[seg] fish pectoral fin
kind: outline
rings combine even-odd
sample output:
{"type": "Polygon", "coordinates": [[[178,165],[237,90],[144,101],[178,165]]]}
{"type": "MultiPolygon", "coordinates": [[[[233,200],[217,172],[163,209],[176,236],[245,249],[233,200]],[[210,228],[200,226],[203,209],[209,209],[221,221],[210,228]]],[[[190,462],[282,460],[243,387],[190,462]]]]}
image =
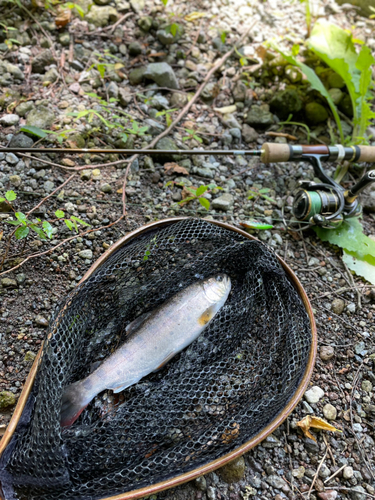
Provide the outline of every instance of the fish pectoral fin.
{"type": "Polygon", "coordinates": [[[161,363],[153,372],[154,373],[158,371],[164,367],[169,361],[171,359],[175,356],[176,352],[170,352],[166,357],[161,363]]]}
{"type": "Polygon", "coordinates": [[[129,335],[135,332],[144,322],[151,314],[151,312],[147,312],[139,316],[129,324],[127,325],[126,330],[127,335],[129,335]]]}
{"type": "Polygon", "coordinates": [[[113,393],[118,393],[124,390],[131,385],[136,383],[139,381],[137,380],[130,383],[127,382],[126,384],[122,385],[112,388],[113,393]]]}
{"type": "Polygon", "coordinates": [[[214,305],[212,305],[206,309],[198,319],[198,323],[202,326],[204,326],[212,319],[216,312],[214,305]]]}

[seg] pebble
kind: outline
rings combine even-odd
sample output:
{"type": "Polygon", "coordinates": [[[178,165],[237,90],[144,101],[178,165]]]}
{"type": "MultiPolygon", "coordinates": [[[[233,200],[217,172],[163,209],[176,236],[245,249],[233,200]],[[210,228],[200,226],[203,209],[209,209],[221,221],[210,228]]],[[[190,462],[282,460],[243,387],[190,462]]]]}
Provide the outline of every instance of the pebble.
{"type": "Polygon", "coordinates": [[[363,391],[371,393],[372,392],[373,386],[371,382],[367,380],[363,380],[365,381],[362,381],[361,387],[363,391]]]}
{"type": "Polygon", "coordinates": [[[366,494],[366,490],[361,486],[354,486],[356,487],[350,490],[352,491],[349,491],[349,494],[352,499],[353,500],[365,500],[368,498],[366,494]]]}
{"type": "Polygon", "coordinates": [[[36,354],[35,353],[31,351],[27,351],[25,354],[24,361],[27,362],[33,362],[36,356],[36,354]]]}
{"type": "Polygon", "coordinates": [[[6,127],[9,127],[18,124],[20,117],[16,114],[7,114],[0,118],[0,124],[6,127]]]}
{"type": "Polygon", "coordinates": [[[206,480],[204,476],[200,476],[194,480],[193,483],[197,490],[198,489],[200,491],[206,491],[207,489],[207,484],[206,480]]]}
{"type": "Polygon", "coordinates": [[[305,392],[304,396],[308,403],[312,404],[316,403],[324,396],[324,392],[321,388],[317,386],[313,386],[312,388],[305,392]]]}
{"type": "Polygon", "coordinates": [[[323,413],[324,417],[328,420],[335,420],[337,416],[337,412],[336,408],[332,405],[328,403],[323,408],[323,413]]]}
{"type": "Polygon", "coordinates": [[[55,188],[55,184],[51,181],[47,180],[49,181],[46,181],[43,185],[44,188],[46,192],[50,192],[51,191],[55,188]]]}
{"type": "Polygon", "coordinates": [[[362,433],[363,431],[362,425],[359,423],[354,423],[353,426],[353,430],[356,432],[362,433]]]}
{"type": "Polygon", "coordinates": [[[112,191],[112,186],[110,184],[106,183],[104,184],[100,187],[100,190],[105,193],[111,193],[112,191]]]}
{"type": "Polygon", "coordinates": [[[277,489],[281,489],[286,487],[287,483],[281,477],[275,474],[267,477],[265,480],[268,484],[277,489]]]}
{"type": "Polygon", "coordinates": [[[231,209],[233,207],[234,203],[234,196],[228,193],[226,193],[221,196],[217,198],[215,198],[212,202],[212,208],[218,210],[227,211],[231,209]]]}
{"type": "Polygon", "coordinates": [[[298,478],[302,478],[305,474],[305,467],[301,466],[299,468],[295,469],[292,470],[292,476],[298,478]]]}
{"type": "Polygon", "coordinates": [[[207,496],[208,500],[216,500],[216,491],[214,487],[210,486],[207,489],[207,496]]]}
{"type": "Polygon", "coordinates": [[[237,482],[243,478],[245,471],[245,462],[243,457],[241,456],[225,465],[216,471],[224,481],[228,483],[233,483],[237,482]]]}
{"type": "Polygon", "coordinates": [[[333,347],[331,346],[322,346],[320,350],[320,357],[323,361],[327,361],[331,359],[334,356],[335,352],[333,347]]]}
{"type": "Polygon", "coordinates": [[[6,391],[1,391],[0,394],[0,409],[8,407],[14,405],[16,401],[16,397],[15,396],[12,392],[6,391]]]}
{"type": "Polygon", "coordinates": [[[9,278],[3,278],[1,281],[2,286],[5,288],[15,288],[19,285],[17,285],[17,281],[13,279],[9,278]]]}
{"type": "Polygon", "coordinates": [[[353,303],[349,303],[346,308],[347,312],[351,313],[349,314],[354,314],[356,311],[356,305],[353,303]]]}
{"type": "Polygon", "coordinates": [[[324,478],[322,479],[328,478],[331,474],[331,472],[327,465],[324,463],[323,463],[320,469],[319,473],[319,477],[324,478]]]}
{"type": "Polygon", "coordinates": [[[83,250],[78,253],[79,257],[81,257],[83,259],[87,259],[91,260],[93,258],[93,254],[92,250],[88,249],[87,250],[83,250]]]}
{"type": "Polygon", "coordinates": [[[338,491],[336,490],[324,490],[326,491],[319,492],[318,491],[317,496],[323,500],[335,500],[338,494],[338,491]]]}
{"type": "Polygon", "coordinates": [[[343,470],[343,478],[347,480],[352,478],[354,473],[353,468],[350,466],[346,466],[343,470]]]}
{"type": "Polygon", "coordinates": [[[7,153],[5,157],[6,162],[13,165],[14,164],[18,163],[19,159],[15,154],[11,153],[7,153]]]}
{"type": "Polygon", "coordinates": [[[336,299],[332,301],[331,306],[331,311],[336,314],[339,315],[342,313],[345,307],[345,302],[341,299],[336,299]]]}
{"type": "Polygon", "coordinates": [[[41,315],[40,314],[35,317],[35,323],[40,326],[45,327],[47,327],[49,323],[49,321],[41,315]]]}

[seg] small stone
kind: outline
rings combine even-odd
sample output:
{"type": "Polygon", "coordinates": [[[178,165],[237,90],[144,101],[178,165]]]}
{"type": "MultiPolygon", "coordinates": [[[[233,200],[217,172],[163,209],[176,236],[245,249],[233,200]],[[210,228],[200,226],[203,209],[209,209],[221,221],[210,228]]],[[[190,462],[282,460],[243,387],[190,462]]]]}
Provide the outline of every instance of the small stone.
{"type": "Polygon", "coordinates": [[[317,124],[327,120],[328,116],[328,112],[324,106],[317,102],[310,102],[305,106],[305,110],[306,120],[311,123],[313,124],[317,124]]]}
{"type": "Polygon", "coordinates": [[[129,80],[130,85],[137,85],[141,83],[143,79],[146,72],[146,68],[144,67],[139,67],[141,68],[136,68],[129,72],[128,76],[129,80]]]}
{"type": "Polygon", "coordinates": [[[345,307],[345,302],[341,299],[336,299],[332,301],[331,306],[331,311],[336,314],[339,315],[342,313],[345,307]]]}
{"type": "Polygon", "coordinates": [[[20,273],[16,275],[16,279],[18,284],[22,284],[24,283],[26,279],[26,275],[24,273],[20,273]]]}
{"type": "Polygon", "coordinates": [[[18,285],[16,280],[9,278],[3,278],[1,281],[2,286],[5,288],[17,288],[18,285]]]}
{"type": "Polygon", "coordinates": [[[335,407],[331,404],[327,403],[323,408],[323,413],[324,417],[328,420],[335,420],[337,416],[337,411],[335,407]]]}
{"type": "Polygon", "coordinates": [[[93,24],[98,27],[103,27],[107,25],[111,22],[117,22],[118,14],[115,8],[111,6],[99,6],[93,5],[90,10],[85,16],[85,20],[89,23],[93,24]]]}
{"type": "Polygon", "coordinates": [[[17,187],[19,187],[20,186],[22,181],[20,176],[18,175],[11,175],[9,178],[10,183],[14,186],[17,187]]]}
{"type": "Polygon", "coordinates": [[[144,74],[144,77],[153,80],[158,86],[163,87],[167,87],[173,89],[179,89],[179,85],[174,72],[172,68],[169,64],[165,62],[159,63],[152,63],[148,65],[144,74]]]}
{"type": "Polygon", "coordinates": [[[23,102],[18,105],[15,110],[17,114],[21,117],[27,116],[25,115],[34,108],[34,105],[32,101],[26,101],[28,102],[23,102]]]}
{"type": "Polygon", "coordinates": [[[139,19],[137,23],[140,28],[144,31],[147,32],[151,29],[152,25],[153,18],[150,16],[144,16],[139,19]]]}
{"type": "Polygon", "coordinates": [[[197,489],[200,491],[206,491],[207,487],[207,483],[205,477],[203,476],[199,476],[199,477],[192,481],[196,489],[197,489]]]}
{"type": "Polygon", "coordinates": [[[279,118],[284,119],[288,118],[289,115],[298,113],[302,108],[302,100],[298,93],[295,89],[287,89],[282,91],[276,92],[274,96],[270,102],[270,107],[271,111],[275,113],[279,118]]]}
{"type": "Polygon", "coordinates": [[[19,160],[17,156],[16,155],[12,153],[8,153],[5,158],[6,162],[12,165],[17,164],[19,160]]]}
{"type": "Polygon", "coordinates": [[[174,36],[171,32],[164,29],[159,29],[156,34],[159,41],[162,45],[170,45],[176,42],[179,37],[178,34],[178,30],[174,36]]]}
{"type": "Polygon", "coordinates": [[[354,117],[353,116],[353,107],[351,99],[349,95],[348,94],[344,94],[344,96],[340,102],[338,107],[339,107],[340,112],[341,111],[350,118],[354,117]]]}
{"type": "Polygon", "coordinates": [[[212,208],[216,210],[228,211],[229,210],[233,207],[234,203],[234,196],[228,193],[226,193],[221,196],[217,198],[215,198],[212,202],[212,208]]]}
{"type": "Polygon", "coordinates": [[[352,478],[354,474],[353,468],[350,466],[346,466],[343,470],[343,478],[347,480],[352,478]]]}
{"type": "Polygon", "coordinates": [[[275,488],[280,490],[286,486],[287,486],[287,483],[279,476],[275,474],[267,477],[265,480],[268,484],[275,488]]]}
{"type": "Polygon", "coordinates": [[[31,351],[27,351],[25,354],[24,361],[27,362],[33,362],[36,356],[36,354],[35,353],[31,351]]]}
{"type": "Polygon", "coordinates": [[[7,391],[1,391],[0,394],[0,409],[6,408],[15,404],[16,400],[16,396],[11,392],[7,391]]]}
{"type": "Polygon", "coordinates": [[[91,260],[93,258],[93,254],[92,250],[88,249],[87,250],[83,250],[78,253],[78,256],[82,258],[83,259],[87,259],[91,260]]]}
{"type": "Polygon", "coordinates": [[[50,109],[45,106],[40,106],[31,110],[28,115],[25,123],[29,126],[34,126],[43,129],[47,129],[51,126],[55,119],[55,114],[50,109]]]}
{"type": "Polygon", "coordinates": [[[118,91],[118,96],[120,104],[125,107],[128,106],[133,99],[133,96],[131,91],[127,88],[119,88],[118,91]]]}
{"type": "Polygon", "coordinates": [[[335,500],[338,494],[338,491],[336,490],[324,490],[326,491],[319,492],[318,491],[317,496],[323,500],[335,500]]]}
{"type": "Polygon", "coordinates": [[[364,341],[359,341],[361,342],[356,343],[354,347],[355,353],[359,355],[360,355],[364,354],[365,348],[366,350],[366,345],[364,341]]]}
{"type": "Polygon", "coordinates": [[[243,138],[246,143],[252,143],[256,142],[259,136],[255,129],[247,124],[244,124],[241,131],[242,135],[243,138]]]}
{"type": "Polygon", "coordinates": [[[186,94],[182,94],[178,92],[174,92],[171,97],[170,102],[172,108],[176,107],[178,108],[182,108],[187,104],[188,100],[188,98],[186,94]]]}
{"type": "Polygon", "coordinates": [[[70,45],[70,34],[67,32],[63,33],[61,33],[58,38],[61,45],[65,47],[70,45]]]}
{"type": "Polygon", "coordinates": [[[274,119],[272,113],[266,109],[260,106],[252,106],[252,107],[247,115],[246,119],[246,123],[252,126],[263,127],[268,127],[274,123],[274,119]]]}
{"type": "Polygon", "coordinates": [[[304,446],[308,452],[312,453],[314,454],[319,452],[319,447],[318,443],[313,440],[309,438],[305,438],[304,441],[304,446]]]}
{"type": "Polygon", "coordinates": [[[367,499],[366,490],[361,486],[355,486],[354,488],[349,491],[349,494],[352,499],[353,500],[365,500],[367,499]]]}
{"type": "Polygon", "coordinates": [[[56,68],[52,68],[46,72],[44,76],[43,74],[42,81],[45,82],[53,83],[56,82],[59,78],[59,74],[56,68]]]}
{"type": "Polygon", "coordinates": [[[32,64],[32,72],[35,73],[45,73],[46,71],[46,67],[56,63],[56,62],[52,54],[51,50],[48,49],[40,53],[33,59],[32,64]]]}
{"type": "Polygon", "coordinates": [[[107,91],[110,98],[114,98],[117,99],[119,94],[119,88],[115,81],[111,81],[107,87],[107,91]]]}
{"type": "Polygon", "coordinates": [[[305,467],[301,466],[299,468],[295,469],[292,470],[292,473],[293,477],[300,478],[302,478],[305,474],[305,467]]]}
{"type": "Polygon", "coordinates": [[[100,187],[100,190],[105,193],[110,193],[112,192],[112,188],[110,184],[106,183],[104,184],[100,187]]]}
{"type": "Polygon", "coordinates": [[[49,323],[48,320],[41,315],[37,315],[35,319],[35,323],[40,326],[45,327],[47,327],[49,323]]]}
{"type": "Polygon", "coordinates": [[[302,74],[301,73],[296,67],[292,66],[287,66],[285,69],[285,75],[292,84],[300,82],[302,78],[302,74]]]}
{"type": "Polygon", "coordinates": [[[20,117],[16,114],[6,114],[0,118],[0,124],[5,127],[9,127],[18,124],[20,117]]]}
{"type": "Polygon", "coordinates": [[[130,4],[132,8],[134,11],[135,12],[139,14],[145,7],[145,0],[130,0],[130,4]]]}
{"type": "Polygon", "coordinates": [[[51,181],[47,181],[45,182],[44,182],[43,186],[46,192],[50,192],[51,191],[55,188],[55,184],[51,181]]]}
{"type": "Polygon", "coordinates": [[[341,101],[344,96],[343,92],[340,89],[336,88],[332,88],[328,90],[329,95],[330,93],[331,98],[335,105],[338,105],[341,101]]]}
{"type": "Polygon", "coordinates": [[[356,307],[354,303],[349,303],[346,308],[347,312],[351,313],[349,314],[354,314],[356,310],[356,307]]]}
{"type": "Polygon", "coordinates": [[[34,142],[31,138],[24,134],[20,133],[21,134],[14,135],[11,140],[9,146],[9,147],[14,148],[30,148],[33,146],[34,142]]]}
{"type": "Polygon", "coordinates": [[[142,46],[138,41],[134,41],[130,43],[128,47],[128,51],[131,56],[137,56],[141,54],[142,52],[142,46]]]}
{"type": "Polygon", "coordinates": [[[227,483],[234,483],[239,481],[243,478],[245,471],[245,462],[242,456],[234,460],[233,460],[217,470],[217,472],[223,480],[227,483]]]}
{"type": "Polygon", "coordinates": [[[92,175],[92,171],[90,169],[86,169],[81,171],[80,178],[83,180],[90,180],[90,179],[92,175]]]}
{"type": "Polygon", "coordinates": [[[321,388],[317,386],[314,386],[305,392],[304,396],[308,403],[312,404],[316,403],[324,396],[324,392],[321,388]]]}
{"type": "Polygon", "coordinates": [[[363,432],[363,428],[361,424],[359,423],[354,423],[352,427],[355,432],[361,433],[363,432]]]}
{"type": "MultiPolygon", "coordinates": [[[[207,496],[208,500],[216,500],[216,491],[214,487],[210,486],[207,489],[207,496]]],[[[360,500],[359,498],[358,500],[360,500]]]]}
{"type": "Polygon", "coordinates": [[[363,380],[365,381],[362,381],[361,387],[363,391],[370,393],[372,392],[373,387],[372,383],[368,380],[363,380]]]}
{"type": "Polygon", "coordinates": [[[244,82],[243,83],[240,79],[235,85],[232,91],[233,97],[235,102],[244,102],[247,96],[248,89],[244,82]]]}
{"type": "Polygon", "coordinates": [[[341,89],[345,87],[345,83],[342,77],[341,76],[334,72],[332,72],[328,77],[328,84],[329,88],[337,88],[341,89]]]}
{"type": "Polygon", "coordinates": [[[279,447],[281,446],[281,442],[272,434],[268,435],[264,441],[263,439],[262,446],[265,448],[271,449],[274,448],[279,447]]]}
{"type": "Polygon", "coordinates": [[[331,346],[322,346],[320,349],[320,357],[323,361],[327,361],[331,359],[335,354],[334,348],[331,346]]]}

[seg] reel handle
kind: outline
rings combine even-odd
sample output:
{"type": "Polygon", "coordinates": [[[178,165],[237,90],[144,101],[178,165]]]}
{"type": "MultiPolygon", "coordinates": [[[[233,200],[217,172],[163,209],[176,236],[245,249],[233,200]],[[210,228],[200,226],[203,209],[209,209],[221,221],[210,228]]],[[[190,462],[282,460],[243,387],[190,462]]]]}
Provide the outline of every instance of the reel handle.
{"type": "Polygon", "coordinates": [[[344,193],[346,203],[352,203],[357,197],[370,183],[375,182],[375,170],[371,170],[366,173],[354,186],[344,193]]]}

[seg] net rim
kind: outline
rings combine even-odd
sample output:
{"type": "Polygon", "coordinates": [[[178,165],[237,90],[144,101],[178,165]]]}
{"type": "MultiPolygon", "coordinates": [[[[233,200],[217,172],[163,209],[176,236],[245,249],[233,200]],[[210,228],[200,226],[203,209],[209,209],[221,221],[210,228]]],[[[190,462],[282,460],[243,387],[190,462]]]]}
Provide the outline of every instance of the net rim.
{"type": "MultiPolygon", "coordinates": [[[[299,402],[307,388],[313,371],[317,352],[317,333],[315,320],[312,308],[306,292],[297,277],[292,270],[281,257],[275,254],[302,301],[309,318],[312,337],[310,351],[305,371],[300,383],[290,400],[282,411],[275,417],[273,421],[260,432],[244,444],[217,459],[186,473],[178,475],[169,479],[149,486],[108,497],[104,497],[100,500],[133,500],[171,488],[192,480],[200,476],[211,472],[242,455],[257,445],[282,424],[299,402]]],[[[191,219],[191,217],[174,217],[151,222],[123,236],[109,248],[95,261],[82,278],[78,285],[80,285],[92,275],[109,257],[126,243],[151,230],[158,229],[184,220],[191,219]]],[[[0,457],[9,443],[16,428],[31,390],[37,373],[43,347],[43,342],[30,371],[11,419],[0,442],[0,457]]],[[[251,240],[261,242],[255,237],[242,230],[224,222],[206,219],[202,219],[208,222],[237,233],[251,240]]]]}

